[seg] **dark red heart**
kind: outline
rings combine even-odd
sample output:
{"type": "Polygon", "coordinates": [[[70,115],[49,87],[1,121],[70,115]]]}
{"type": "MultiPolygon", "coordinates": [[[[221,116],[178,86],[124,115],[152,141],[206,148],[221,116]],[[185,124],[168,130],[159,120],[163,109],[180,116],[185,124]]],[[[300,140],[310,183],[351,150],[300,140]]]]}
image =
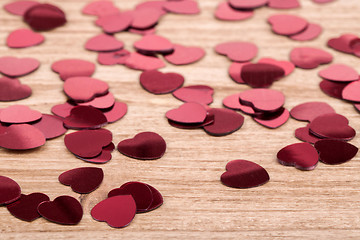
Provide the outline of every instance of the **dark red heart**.
{"type": "Polygon", "coordinates": [[[5,176],[0,176],[0,205],[9,204],[16,201],[17,200],[21,197],[21,190],[19,185],[13,180],[5,176]]]}
{"type": "Polygon", "coordinates": [[[63,119],[57,116],[46,114],[42,114],[42,116],[41,120],[31,125],[33,126],[40,130],[44,135],[46,139],[50,139],[58,137],[66,133],[67,129],[63,127],[63,119]]]}
{"type": "Polygon", "coordinates": [[[32,29],[39,31],[45,31],[54,29],[63,25],[66,23],[66,19],[65,14],[61,9],[56,6],[49,4],[37,4],[32,7],[28,9],[25,13],[23,17],[24,21],[29,24],[32,29]]]}
{"type": "Polygon", "coordinates": [[[288,110],[284,108],[283,108],[274,113],[268,114],[267,114],[264,116],[254,116],[253,119],[258,123],[268,128],[273,129],[277,128],[281,126],[286,123],[289,118],[290,114],[288,110]]]}
{"type": "Polygon", "coordinates": [[[102,111],[99,110],[90,106],[75,106],[71,111],[69,116],[64,119],[64,125],[66,128],[75,129],[96,129],[100,128],[104,126],[108,123],[106,118],[102,111]]]}
{"type": "Polygon", "coordinates": [[[241,78],[244,82],[252,87],[257,88],[263,88],[270,87],[274,81],[276,81],[285,75],[284,69],[280,67],[272,64],[262,63],[250,63],[242,67],[241,72],[241,78]]]}
{"type": "Polygon", "coordinates": [[[182,75],[175,73],[163,73],[156,70],[147,70],[149,71],[144,71],[140,76],[140,83],[143,88],[149,92],[155,94],[163,94],[170,93],[174,91],[183,85],[184,81],[184,77],[182,75]]]}
{"type": "Polygon", "coordinates": [[[295,132],[295,137],[302,141],[307,142],[313,144],[319,140],[321,139],[312,134],[311,133],[308,125],[305,127],[296,129],[295,132]]]}
{"type": "Polygon", "coordinates": [[[342,93],[344,88],[350,83],[336,82],[324,80],[320,82],[319,86],[322,91],[326,94],[332,97],[340,99],[343,99],[342,93]]]}
{"type": "Polygon", "coordinates": [[[224,136],[232,133],[240,129],[243,124],[244,120],[244,117],[233,110],[220,108],[213,108],[207,111],[211,114],[214,115],[214,121],[211,123],[203,127],[206,133],[210,135],[217,136],[224,136]]]}
{"type": "Polygon", "coordinates": [[[349,143],[342,141],[338,140],[324,139],[316,142],[314,146],[316,146],[315,147],[319,153],[320,161],[327,164],[341,164],[346,162],[352,159],[356,155],[358,151],[357,147],[349,143]]]}
{"type": "Polygon", "coordinates": [[[319,157],[317,152],[316,150],[311,144],[307,143],[296,143],[287,146],[281,149],[277,154],[277,158],[280,164],[287,166],[293,166],[301,170],[313,170],[316,166],[318,162],[319,157]]]}
{"type": "Polygon", "coordinates": [[[293,72],[294,68],[295,68],[294,64],[288,61],[280,61],[270,58],[262,58],[257,62],[260,63],[265,63],[275,65],[283,69],[285,73],[285,77],[286,76],[293,72]]]}

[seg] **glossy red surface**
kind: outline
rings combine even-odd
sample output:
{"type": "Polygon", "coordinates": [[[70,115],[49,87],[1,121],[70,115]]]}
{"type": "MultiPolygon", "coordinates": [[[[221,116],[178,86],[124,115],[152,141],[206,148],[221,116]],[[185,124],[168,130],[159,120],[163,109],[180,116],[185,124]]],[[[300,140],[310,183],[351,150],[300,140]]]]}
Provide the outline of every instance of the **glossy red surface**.
{"type": "Polygon", "coordinates": [[[325,79],[330,81],[341,82],[349,82],[359,80],[359,73],[353,68],[344,64],[333,64],[328,67],[324,69],[319,72],[319,76],[325,79]]]}
{"type": "Polygon", "coordinates": [[[360,88],[360,79],[359,81],[355,81],[350,83],[346,86],[344,88],[342,92],[342,98],[346,100],[356,102],[360,102],[360,94],[359,96],[360,88]]]}
{"type": "Polygon", "coordinates": [[[283,69],[285,73],[285,77],[286,76],[290,74],[294,71],[295,67],[294,64],[288,61],[282,61],[276,60],[272,58],[262,58],[257,62],[260,63],[265,63],[275,65],[283,69]]]}
{"type": "Polygon", "coordinates": [[[89,77],[71,77],[66,80],[63,87],[64,91],[67,96],[75,101],[82,102],[90,101],[96,97],[102,96],[108,93],[108,91],[109,87],[107,83],[101,80],[89,77]]]}
{"type": "Polygon", "coordinates": [[[67,22],[65,14],[61,9],[56,6],[49,4],[44,3],[46,4],[37,4],[28,9],[23,16],[23,20],[33,29],[39,31],[47,31],[59,27],[63,25],[67,22]]]}
{"type": "Polygon", "coordinates": [[[290,112],[291,116],[292,117],[297,120],[302,121],[308,121],[310,122],[317,117],[322,115],[325,114],[331,113],[335,113],[335,110],[328,104],[324,102],[307,102],[298,105],[292,108],[290,112]]]}
{"type": "Polygon", "coordinates": [[[104,126],[108,123],[106,117],[103,113],[103,112],[95,108],[88,106],[76,106],[70,111],[70,115],[65,118],[64,121],[64,126],[69,129],[96,129],[100,128],[104,126]]]}
{"type": "Polygon", "coordinates": [[[275,112],[281,108],[284,104],[285,100],[285,97],[282,92],[276,90],[264,88],[255,88],[257,89],[252,89],[239,93],[240,102],[244,105],[246,105],[252,107],[253,109],[257,111],[268,112],[275,112]]]}
{"type": "Polygon", "coordinates": [[[277,112],[273,113],[268,116],[265,117],[255,116],[252,118],[259,124],[268,128],[274,129],[279,127],[286,123],[289,118],[290,115],[288,110],[284,108],[277,112]]]}
{"type": "Polygon", "coordinates": [[[156,70],[147,70],[149,71],[144,71],[140,76],[140,83],[143,88],[149,92],[155,94],[165,94],[170,93],[174,91],[182,86],[184,82],[184,78],[181,74],[175,73],[163,73],[156,70]]]}
{"type": "Polygon", "coordinates": [[[19,185],[13,180],[5,176],[0,176],[0,205],[9,204],[16,201],[17,200],[21,197],[21,190],[19,185]]]}
{"type": "Polygon", "coordinates": [[[231,7],[227,1],[219,3],[215,11],[215,17],[220,20],[227,21],[236,21],[243,20],[251,18],[254,14],[254,13],[251,9],[247,10],[237,10],[231,7]]]}
{"type": "Polygon", "coordinates": [[[336,82],[324,80],[320,82],[319,86],[322,91],[329,96],[340,99],[343,99],[342,93],[344,88],[348,85],[348,83],[340,82],[336,82]]]}
{"type": "Polygon", "coordinates": [[[111,94],[110,92],[103,96],[97,97],[96,97],[92,100],[88,102],[80,103],[77,104],[80,106],[90,106],[99,109],[108,109],[112,107],[115,103],[115,99],[112,93],[111,94]]]}
{"type": "Polygon", "coordinates": [[[52,70],[55,72],[59,73],[61,79],[65,81],[67,79],[71,77],[90,77],[95,71],[95,64],[91,62],[85,60],[77,59],[64,59],[54,62],[51,66],[52,70]]]}
{"type": "Polygon", "coordinates": [[[127,112],[127,104],[122,102],[115,101],[115,102],[112,108],[103,111],[103,112],[109,124],[117,121],[124,117],[127,112]]]}
{"type": "Polygon", "coordinates": [[[306,127],[299,128],[295,130],[295,137],[302,141],[307,142],[313,144],[319,140],[321,139],[312,134],[309,129],[309,128],[308,124],[306,127]]]}
{"type": "Polygon", "coordinates": [[[290,54],[290,61],[297,67],[305,69],[312,69],[317,67],[322,64],[326,64],[330,63],[333,59],[332,55],[329,53],[323,50],[315,48],[307,47],[299,47],[293,49],[290,54]]]}
{"type": "Polygon", "coordinates": [[[26,29],[17,29],[19,30],[12,31],[8,36],[6,40],[7,46],[11,48],[24,48],[33,46],[41,44],[45,40],[44,36],[39,33],[33,32],[32,30],[26,29]]]}
{"type": "Polygon", "coordinates": [[[3,109],[0,113],[0,121],[4,123],[27,123],[36,121],[42,118],[42,114],[39,111],[31,109],[27,106],[23,105],[13,105],[3,109]]]}
{"type": "Polygon", "coordinates": [[[280,67],[272,64],[262,63],[250,63],[242,67],[241,72],[241,78],[245,83],[254,88],[266,88],[271,86],[273,82],[278,80],[285,75],[285,71],[280,67]]]}
{"type": "Polygon", "coordinates": [[[64,127],[62,118],[57,116],[46,114],[42,114],[42,118],[37,122],[31,125],[38,129],[42,132],[46,139],[50,139],[58,137],[66,133],[67,129],[65,128],[64,127]]]}
{"type": "Polygon", "coordinates": [[[225,136],[230,134],[240,129],[243,124],[244,120],[244,117],[233,110],[220,108],[213,108],[209,110],[208,109],[209,114],[213,114],[214,116],[214,122],[203,127],[206,133],[213,136],[225,136]]]}
{"type": "Polygon", "coordinates": [[[311,144],[307,143],[296,143],[287,146],[281,149],[277,154],[278,162],[283,165],[288,166],[293,166],[301,170],[313,170],[316,166],[318,162],[319,157],[317,152],[316,150],[311,144]]]}
{"type": "Polygon", "coordinates": [[[351,160],[351,159],[357,155],[358,149],[357,147],[349,143],[342,141],[338,140],[324,139],[316,142],[314,146],[316,146],[315,147],[319,153],[320,161],[327,164],[331,164],[333,165],[337,164],[341,164],[351,160]]]}
{"type": "Polygon", "coordinates": [[[206,105],[211,104],[213,101],[213,96],[212,98],[213,92],[214,92],[212,88],[204,85],[191,85],[193,86],[188,86],[178,89],[172,93],[174,97],[184,102],[191,102],[198,103],[206,105]]]}
{"type": "Polygon", "coordinates": [[[198,103],[192,102],[182,104],[179,108],[171,110],[170,110],[166,113],[166,117],[170,120],[181,123],[185,123],[189,124],[196,123],[203,123],[206,117],[207,113],[207,111],[204,106],[198,103]]]}
{"type": "Polygon", "coordinates": [[[136,52],[132,52],[125,62],[125,65],[129,68],[142,71],[149,70],[159,69],[160,68],[165,67],[165,63],[160,59],[154,56],[147,56],[136,52]]]}

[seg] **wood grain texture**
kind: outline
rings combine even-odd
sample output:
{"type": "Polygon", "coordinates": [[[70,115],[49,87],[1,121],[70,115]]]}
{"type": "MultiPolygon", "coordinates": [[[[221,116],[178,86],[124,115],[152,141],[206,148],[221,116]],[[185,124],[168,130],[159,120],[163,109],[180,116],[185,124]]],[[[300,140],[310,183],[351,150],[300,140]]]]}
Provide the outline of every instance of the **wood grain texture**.
{"type": "MultiPolygon", "coordinates": [[[[32,223],[27,223],[14,218],[4,207],[0,208],[0,239],[360,239],[360,168],[359,155],[350,162],[337,166],[331,166],[320,163],[314,171],[305,172],[278,164],[276,160],[276,152],[288,144],[299,142],[294,136],[294,130],[306,124],[291,119],[279,129],[271,130],[258,125],[247,116],[243,127],[235,133],[224,137],[211,137],[201,130],[183,130],[170,127],[164,116],[166,111],[182,104],[170,95],[151,95],[140,87],[138,80],[140,72],[128,69],[122,66],[98,66],[94,76],[109,83],[111,91],[118,100],[126,102],[129,107],[128,114],[120,121],[105,127],[113,132],[115,144],[142,131],[154,131],[162,135],[169,146],[164,157],[155,161],[141,161],[128,158],[115,151],[110,162],[101,166],[105,174],[104,181],[98,190],[88,195],[80,196],[58,182],[59,173],[73,168],[94,165],[78,160],[65,148],[62,137],[47,142],[45,146],[35,150],[23,152],[0,150],[0,175],[11,177],[20,184],[25,195],[37,191],[46,193],[53,199],[60,195],[70,195],[79,199],[84,209],[84,218],[78,226],[62,226],[39,219],[32,223]],[[108,191],[128,181],[143,181],[156,187],[164,196],[164,205],[158,209],[149,213],[137,215],[131,225],[123,229],[112,229],[107,224],[94,221],[90,215],[91,207],[106,197],[108,191]],[[236,159],[244,159],[256,162],[268,170],[271,179],[269,183],[257,188],[243,190],[224,187],[219,180],[227,162],[236,159]]],[[[194,64],[180,67],[168,64],[162,71],[182,73],[185,77],[185,85],[204,84],[212,86],[215,90],[213,107],[221,107],[222,98],[249,88],[235,83],[226,74],[231,61],[214,53],[213,48],[218,43],[233,40],[250,41],[256,43],[259,48],[257,59],[268,56],[286,60],[291,49],[298,46],[311,46],[326,49],[333,54],[335,63],[345,63],[360,71],[359,58],[336,52],[326,47],[327,40],[343,33],[360,34],[359,16],[360,5],[358,0],[339,0],[330,4],[318,5],[309,0],[301,0],[302,8],[284,11],[265,8],[258,9],[252,19],[240,22],[222,22],[214,19],[213,13],[220,0],[200,0],[201,14],[194,16],[167,14],[157,26],[158,34],[169,38],[172,42],[203,47],[208,52],[204,59],[194,64]],[[318,39],[303,43],[273,34],[266,22],[267,17],[278,12],[297,14],[324,27],[324,31],[318,39]]],[[[93,24],[95,17],[81,15],[82,6],[91,1],[79,0],[50,0],[46,2],[58,5],[66,12],[68,20],[66,26],[44,33],[46,40],[42,45],[25,49],[9,49],[4,43],[7,36],[12,30],[26,26],[21,19],[0,9],[0,56],[35,57],[43,64],[36,72],[21,78],[22,82],[32,87],[34,93],[30,98],[14,103],[0,103],[1,108],[15,104],[25,104],[47,114],[53,105],[63,103],[66,98],[62,91],[63,82],[50,69],[52,62],[66,58],[80,58],[95,62],[97,54],[85,50],[83,46],[87,39],[102,31],[93,24]]],[[[329,97],[322,93],[318,85],[321,80],[316,73],[325,66],[312,70],[296,69],[293,74],[275,83],[271,88],[284,91],[287,109],[306,101],[324,101],[332,105],[337,112],[349,118],[351,126],[360,131],[359,115],[351,104],[329,97]]],[[[124,41],[127,49],[132,50],[132,43],[141,36],[128,33],[120,33],[115,36],[124,41]]],[[[132,9],[139,1],[118,0],[115,4],[122,9],[132,9]]],[[[351,143],[360,147],[360,140],[357,136],[351,143]]]]}

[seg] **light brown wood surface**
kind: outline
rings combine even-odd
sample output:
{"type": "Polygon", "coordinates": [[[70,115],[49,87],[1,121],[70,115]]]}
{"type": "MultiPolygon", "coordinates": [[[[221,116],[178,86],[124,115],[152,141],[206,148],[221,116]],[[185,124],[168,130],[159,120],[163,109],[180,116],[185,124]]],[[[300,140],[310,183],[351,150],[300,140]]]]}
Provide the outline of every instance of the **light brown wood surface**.
{"type": "MultiPolygon", "coordinates": [[[[23,193],[44,192],[52,199],[61,195],[70,195],[80,200],[85,213],[80,224],[76,226],[62,226],[40,219],[30,223],[24,222],[12,216],[5,207],[0,207],[0,239],[325,239],[360,239],[360,168],[359,155],[350,162],[335,167],[319,163],[314,171],[303,171],[280,165],[276,159],[276,153],[286,145],[299,142],[294,136],[294,130],[307,124],[291,119],[279,129],[271,130],[258,125],[249,117],[245,115],[245,123],[239,131],[224,137],[211,137],[202,130],[182,130],[171,127],[164,116],[167,111],[182,104],[171,95],[151,95],[140,87],[138,79],[140,72],[121,66],[97,66],[95,77],[106,81],[117,99],[128,103],[129,111],[123,119],[105,127],[113,132],[115,144],[142,131],[155,131],[164,137],[168,146],[166,153],[161,159],[153,161],[141,161],[128,158],[114,150],[111,162],[98,166],[104,170],[105,178],[99,189],[90,194],[81,196],[58,182],[58,177],[63,171],[78,167],[93,166],[74,157],[64,146],[63,137],[48,141],[45,146],[35,150],[22,152],[0,150],[0,175],[11,177],[21,185],[23,193]],[[114,229],[104,223],[94,221],[90,215],[91,208],[106,197],[108,191],[128,181],[141,181],[151,184],[163,194],[165,204],[157,210],[144,214],[138,214],[128,228],[114,229]],[[232,189],[221,184],[220,177],[228,160],[245,159],[261,164],[270,174],[270,182],[260,187],[249,189],[232,189]]],[[[335,63],[344,63],[360,71],[360,58],[336,52],[326,47],[327,39],[346,33],[360,34],[360,0],[339,0],[333,3],[320,5],[308,0],[301,0],[301,9],[283,11],[266,8],[257,9],[252,19],[238,22],[221,22],[212,17],[219,0],[200,0],[201,14],[193,16],[169,14],[163,17],[157,27],[157,33],[177,43],[204,47],[207,54],[203,60],[187,66],[176,66],[169,64],[161,71],[182,73],[185,77],[185,85],[205,84],[215,88],[213,107],[222,107],[222,98],[250,87],[234,83],[226,73],[230,63],[225,57],[214,53],[213,48],[218,43],[232,40],[251,41],[259,47],[257,59],[268,56],[281,60],[287,59],[292,48],[299,46],[321,47],[333,54],[335,63]],[[265,19],[276,13],[288,13],[297,14],[312,22],[321,24],[325,31],[315,40],[303,43],[273,34],[265,19]]],[[[58,5],[66,12],[68,23],[63,27],[43,33],[47,40],[42,45],[24,49],[9,49],[5,44],[6,37],[12,31],[26,26],[21,19],[0,9],[0,56],[32,57],[41,61],[41,67],[35,72],[20,79],[33,88],[33,95],[28,99],[16,102],[0,103],[1,108],[15,104],[25,104],[44,113],[50,113],[51,106],[65,102],[66,98],[62,91],[63,81],[49,68],[54,61],[67,58],[79,58],[96,62],[97,54],[85,50],[83,46],[87,39],[101,32],[94,24],[95,17],[82,15],[81,10],[88,0],[50,0],[46,2],[58,5]]],[[[319,88],[320,78],[316,75],[325,65],[313,70],[296,69],[291,75],[275,83],[271,88],[283,91],[286,96],[285,107],[290,109],[296,105],[308,101],[326,101],[339,113],[349,118],[351,126],[360,131],[359,115],[351,104],[326,96],[319,88]]],[[[120,33],[115,36],[123,40],[128,50],[133,50],[132,43],[142,37],[136,34],[120,33]]],[[[132,9],[139,1],[118,0],[115,4],[122,9],[132,9]]],[[[350,142],[360,147],[359,136],[350,142]]],[[[2,0],[1,5],[8,1],[2,0]]]]}

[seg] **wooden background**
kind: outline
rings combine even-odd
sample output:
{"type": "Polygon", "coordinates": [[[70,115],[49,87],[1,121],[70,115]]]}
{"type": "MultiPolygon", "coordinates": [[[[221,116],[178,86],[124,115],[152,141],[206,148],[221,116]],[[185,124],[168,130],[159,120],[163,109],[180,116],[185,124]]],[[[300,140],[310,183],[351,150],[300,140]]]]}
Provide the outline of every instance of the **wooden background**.
{"type": "MultiPolygon", "coordinates": [[[[165,112],[182,104],[169,94],[160,96],[150,94],[141,88],[138,81],[140,72],[120,66],[104,66],[98,65],[94,77],[107,81],[117,99],[128,103],[129,111],[122,120],[106,127],[113,132],[115,144],[142,131],[155,131],[164,137],[168,146],[167,151],[163,158],[153,161],[141,161],[128,158],[115,151],[110,162],[100,166],[104,170],[105,178],[99,189],[90,194],[81,196],[58,182],[57,178],[62,172],[76,167],[93,166],[76,158],[64,147],[63,136],[47,142],[45,146],[35,150],[22,152],[0,150],[0,175],[11,177],[21,185],[23,193],[27,194],[38,191],[48,194],[51,199],[61,195],[70,195],[79,199],[84,209],[84,217],[78,226],[62,226],[40,219],[30,223],[24,222],[12,216],[5,207],[0,207],[0,239],[232,239],[360,239],[360,165],[359,156],[347,163],[337,166],[331,166],[320,163],[314,171],[302,171],[278,164],[276,154],[282,147],[299,141],[294,137],[294,130],[307,124],[290,119],[282,128],[274,130],[267,129],[257,124],[246,115],[244,126],[238,131],[226,137],[211,137],[202,130],[183,130],[170,127],[165,118],[165,112]],[[106,197],[108,191],[128,181],[142,181],[155,186],[164,196],[164,205],[158,209],[149,213],[136,215],[131,225],[123,229],[114,229],[103,223],[94,221],[90,215],[91,208],[106,197]],[[270,182],[258,188],[246,189],[235,189],[223,186],[219,180],[227,162],[235,159],[244,159],[254,161],[267,169],[271,178],[270,182]]],[[[307,0],[301,0],[302,8],[294,10],[257,9],[252,19],[239,22],[222,22],[214,19],[213,14],[219,0],[200,0],[201,14],[194,16],[169,14],[163,17],[157,28],[157,33],[176,43],[203,47],[207,53],[206,57],[195,64],[180,67],[168,64],[162,71],[182,73],[185,77],[185,85],[198,84],[207,84],[215,89],[213,107],[221,107],[222,99],[228,95],[248,89],[248,86],[235,84],[226,73],[230,63],[225,57],[215,54],[212,48],[218,43],[233,40],[254,42],[259,48],[257,59],[268,56],[284,61],[293,47],[304,46],[320,47],[333,53],[335,63],[349,64],[360,72],[359,58],[336,52],[326,47],[327,39],[346,33],[360,34],[360,0],[339,0],[333,3],[320,5],[307,0]],[[294,41],[272,33],[266,19],[274,13],[294,13],[323,26],[324,32],[318,39],[305,43],[294,41]]],[[[5,44],[6,37],[12,31],[26,26],[21,19],[0,9],[0,56],[32,57],[41,61],[42,66],[35,72],[20,79],[33,88],[33,95],[25,100],[8,103],[0,103],[1,108],[15,104],[25,104],[44,113],[50,113],[51,106],[65,102],[66,98],[62,91],[63,82],[49,68],[54,61],[67,58],[80,58],[95,62],[98,54],[84,50],[83,46],[87,39],[101,32],[94,24],[95,17],[81,15],[81,10],[88,0],[50,0],[46,2],[60,6],[67,14],[68,23],[63,27],[44,33],[47,41],[42,45],[25,49],[9,49],[5,44]]],[[[275,83],[271,88],[283,91],[286,96],[286,106],[289,110],[296,105],[308,101],[326,101],[339,113],[349,118],[352,128],[360,129],[359,115],[351,104],[329,97],[322,93],[318,85],[321,80],[316,73],[325,66],[312,70],[296,69],[291,75],[275,83]]],[[[133,50],[132,45],[141,36],[128,33],[120,33],[115,36],[124,41],[127,49],[133,50]]],[[[139,1],[118,0],[115,4],[123,10],[133,8],[139,1]]],[[[359,136],[351,142],[360,147],[359,136]]]]}

